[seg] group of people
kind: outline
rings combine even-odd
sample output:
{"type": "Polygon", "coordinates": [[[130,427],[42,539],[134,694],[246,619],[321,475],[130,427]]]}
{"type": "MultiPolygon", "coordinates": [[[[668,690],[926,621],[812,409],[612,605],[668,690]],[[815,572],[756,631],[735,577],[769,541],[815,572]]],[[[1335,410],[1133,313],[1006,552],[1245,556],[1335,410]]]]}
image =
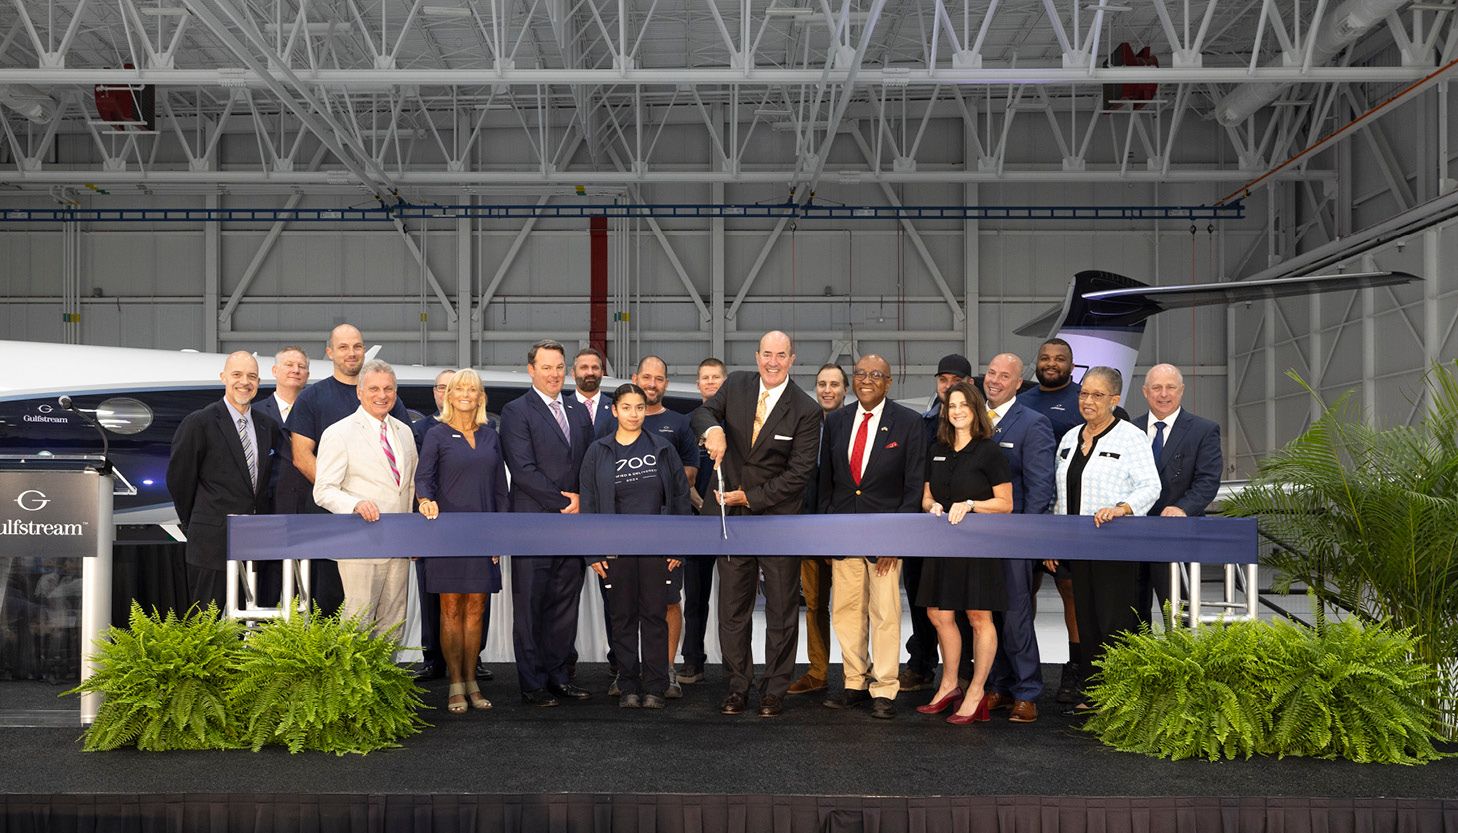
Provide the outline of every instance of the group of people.
{"type": "MultiPolygon", "coordinates": [[[[1074,383],[1072,347],[1058,338],[1040,345],[1033,384],[1024,384],[1021,358],[999,353],[977,379],[967,358],[950,354],[938,364],[933,407],[920,414],[892,400],[893,369],[881,355],[862,355],[850,373],[834,363],[819,368],[813,397],[790,379],[796,356],[790,335],[769,331],[758,343],[755,371],[732,372],[713,357],[696,368],[702,405],[689,416],[664,407],[670,367],[660,356],[644,356],[627,384],[603,391],[604,356],[590,347],[570,358],[560,342],[541,339],[526,354],[531,390],[505,404],[494,424],[479,374],[468,368],[440,373],[433,389],[439,412],[410,424],[388,363],[364,359],[364,338],[347,323],[332,330],[326,348],[334,374],[308,387],[308,359],[301,347],[283,348],[274,359],[275,393],[256,403],[259,368],[251,353],[231,353],[223,369],[224,399],[185,418],[175,439],[167,483],[187,535],[186,562],[197,601],[222,600],[226,515],[273,511],[354,514],[371,523],[386,513],[495,512],[643,514],[842,514],[926,512],[960,525],[972,514],[1089,514],[1096,527],[1130,514],[1199,515],[1214,498],[1221,472],[1219,426],[1181,408],[1184,386],[1179,370],[1163,363],[1148,370],[1142,388],[1150,413],[1132,421],[1120,406],[1124,380],[1113,368],[1093,367],[1074,383]]],[[[1087,675],[1114,635],[1145,622],[1169,575],[1142,563],[1016,557],[923,559],[848,554],[834,559],[626,557],[594,560],[570,556],[513,558],[509,571],[517,679],[524,703],[545,707],[593,696],[575,681],[578,602],[589,570],[599,578],[614,677],[610,692],[624,708],[659,708],[703,678],[711,584],[719,582],[717,617],[727,691],[721,713],[778,717],[791,696],[826,692],[823,705],[893,719],[901,691],[933,691],[917,711],[969,725],[1005,709],[1014,723],[1035,722],[1044,682],[1033,620],[1040,577],[1051,572],[1064,603],[1071,652],[1057,699],[1078,710],[1087,675]],[[764,595],[764,665],[757,679],[752,650],[753,610],[764,595]],[[828,693],[830,632],[842,650],[844,687],[828,693]],[[805,606],[809,669],[794,679],[801,600],[805,606]],[[902,589],[912,608],[907,664],[901,665],[902,589]]],[[[480,690],[478,657],[493,594],[503,590],[502,567],[485,540],[477,558],[421,558],[417,565],[427,672],[449,676],[448,711],[491,708],[480,690]]],[[[385,633],[404,621],[409,561],[390,558],[315,562],[314,598],[385,633]]]]}

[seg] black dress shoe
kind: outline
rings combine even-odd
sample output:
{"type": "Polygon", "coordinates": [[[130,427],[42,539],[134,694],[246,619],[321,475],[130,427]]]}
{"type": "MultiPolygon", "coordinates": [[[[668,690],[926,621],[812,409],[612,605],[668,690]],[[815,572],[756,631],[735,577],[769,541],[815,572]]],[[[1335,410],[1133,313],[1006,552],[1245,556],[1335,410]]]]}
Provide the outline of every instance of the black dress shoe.
{"type": "Polygon", "coordinates": [[[538,689],[522,692],[522,698],[523,702],[529,705],[544,707],[553,707],[559,705],[559,701],[544,689],[538,689]]]}
{"type": "Polygon", "coordinates": [[[844,709],[857,707],[871,701],[871,697],[866,690],[850,689],[825,699],[822,704],[828,708],[839,709],[844,709]]]}
{"type": "Polygon", "coordinates": [[[547,690],[558,697],[579,700],[585,700],[591,698],[591,692],[570,682],[564,685],[549,685],[547,690]]]}
{"type": "Polygon", "coordinates": [[[475,674],[477,681],[490,682],[494,680],[494,672],[483,662],[478,662],[475,674]]]}
{"type": "Polygon", "coordinates": [[[646,709],[662,709],[666,707],[666,701],[665,697],[655,694],[645,694],[642,698],[642,707],[646,709]]]}
{"type": "Polygon", "coordinates": [[[892,699],[881,697],[877,697],[872,700],[871,717],[878,719],[883,719],[887,720],[892,719],[896,716],[896,711],[892,699]]]}
{"type": "Polygon", "coordinates": [[[1063,665],[1059,684],[1055,698],[1056,702],[1064,704],[1076,703],[1079,698],[1079,686],[1081,671],[1078,662],[1070,661],[1063,665]]]}
{"type": "Polygon", "coordinates": [[[742,714],[746,711],[748,703],[746,694],[739,692],[731,692],[722,703],[721,710],[721,714],[733,716],[742,714]]]}
{"type": "Polygon", "coordinates": [[[631,709],[641,708],[645,705],[642,697],[636,693],[628,693],[622,695],[619,701],[620,708],[633,708],[631,709]]]}
{"type": "Polygon", "coordinates": [[[413,672],[413,679],[418,682],[425,682],[443,679],[446,675],[446,669],[444,665],[433,665],[423,664],[416,667],[413,672]]]}
{"type": "Polygon", "coordinates": [[[783,699],[779,696],[771,694],[765,694],[761,699],[761,703],[757,713],[760,718],[772,718],[779,717],[783,712],[783,699]]]}

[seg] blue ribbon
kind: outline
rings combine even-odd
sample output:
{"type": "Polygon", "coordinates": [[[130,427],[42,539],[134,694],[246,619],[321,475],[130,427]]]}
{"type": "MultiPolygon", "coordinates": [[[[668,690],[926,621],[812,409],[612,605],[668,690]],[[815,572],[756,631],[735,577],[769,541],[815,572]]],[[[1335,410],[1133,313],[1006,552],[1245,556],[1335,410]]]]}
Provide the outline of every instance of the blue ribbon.
{"type": "Polygon", "coordinates": [[[1090,516],[1024,515],[970,515],[957,527],[929,514],[735,516],[728,519],[729,540],[722,540],[718,516],[564,515],[496,513],[443,513],[433,522],[418,514],[386,514],[373,524],[353,515],[293,515],[233,516],[228,519],[229,559],[242,560],[385,558],[407,556],[444,557],[483,556],[750,556],[825,557],[850,556],[1007,558],[1251,564],[1257,561],[1257,527],[1255,519],[1134,517],[1118,519],[1096,529],[1090,516]]]}

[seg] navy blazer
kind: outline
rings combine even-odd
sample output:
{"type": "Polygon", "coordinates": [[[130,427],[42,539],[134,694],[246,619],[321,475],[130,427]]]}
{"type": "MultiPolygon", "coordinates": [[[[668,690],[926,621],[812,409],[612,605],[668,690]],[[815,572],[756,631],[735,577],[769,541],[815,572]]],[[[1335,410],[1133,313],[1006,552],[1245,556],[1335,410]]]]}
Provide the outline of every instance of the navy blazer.
{"type": "Polygon", "coordinates": [[[875,437],[868,437],[868,451],[860,483],[856,484],[851,476],[849,448],[862,410],[858,404],[840,409],[827,417],[821,446],[819,486],[819,513],[891,513],[920,511],[925,481],[926,448],[921,415],[888,399],[885,404],[875,437]]]}
{"type": "MultiPolygon", "coordinates": [[[[1223,470],[1223,461],[1219,424],[1182,409],[1173,425],[1167,427],[1163,449],[1157,464],[1161,482],[1161,495],[1148,514],[1157,515],[1167,506],[1177,506],[1189,516],[1203,516],[1217,495],[1223,470]]],[[[1131,422],[1141,430],[1147,432],[1151,415],[1145,414],[1131,422]]]]}
{"type": "MultiPolygon", "coordinates": [[[[594,439],[600,438],[607,435],[612,428],[614,418],[612,411],[612,397],[607,391],[599,388],[596,404],[597,413],[595,419],[590,417],[589,420],[593,426],[593,433],[594,439]]],[[[571,399],[576,403],[575,390],[569,390],[563,388],[563,399],[571,399]]]]}
{"type": "Polygon", "coordinates": [[[1015,401],[999,422],[993,435],[1009,464],[1012,476],[1014,513],[1043,514],[1051,512],[1056,496],[1055,480],[1057,440],[1047,417],[1015,401]]]}
{"type": "Polygon", "coordinates": [[[503,452],[511,478],[511,512],[557,512],[569,505],[569,501],[561,492],[579,493],[579,475],[584,454],[592,439],[593,428],[584,408],[568,393],[561,397],[571,436],[570,443],[561,431],[555,418],[534,388],[506,404],[501,413],[501,439],[503,452]]]}
{"type": "Polygon", "coordinates": [[[280,443],[280,430],[274,421],[258,413],[251,414],[257,455],[258,487],[251,485],[245,456],[232,409],[221,398],[183,418],[174,436],[166,476],[166,483],[187,538],[185,560],[191,564],[217,570],[224,569],[226,558],[226,517],[231,514],[262,514],[268,511],[269,480],[280,443]]]}

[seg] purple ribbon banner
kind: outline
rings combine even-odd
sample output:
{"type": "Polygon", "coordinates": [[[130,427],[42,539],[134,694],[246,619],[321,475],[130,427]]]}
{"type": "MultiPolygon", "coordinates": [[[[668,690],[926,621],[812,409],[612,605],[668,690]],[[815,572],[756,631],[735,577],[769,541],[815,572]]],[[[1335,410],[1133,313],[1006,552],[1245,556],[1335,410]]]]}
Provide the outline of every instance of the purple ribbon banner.
{"type": "Polygon", "coordinates": [[[373,524],[353,515],[293,515],[231,516],[228,520],[229,560],[248,560],[494,556],[744,556],[826,557],[849,556],[1008,558],[1236,564],[1257,563],[1257,525],[1255,519],[1135,517],[1121,518],[1096,529],[1091,516],[1023,515],[969,515],[957,527],[928,514],[734,516],[728,519],[728,540],[722,538],[717,516],[569,515],[492,513],[443,513],[433,522],[418,514],[386,514],[373,524]]]}

